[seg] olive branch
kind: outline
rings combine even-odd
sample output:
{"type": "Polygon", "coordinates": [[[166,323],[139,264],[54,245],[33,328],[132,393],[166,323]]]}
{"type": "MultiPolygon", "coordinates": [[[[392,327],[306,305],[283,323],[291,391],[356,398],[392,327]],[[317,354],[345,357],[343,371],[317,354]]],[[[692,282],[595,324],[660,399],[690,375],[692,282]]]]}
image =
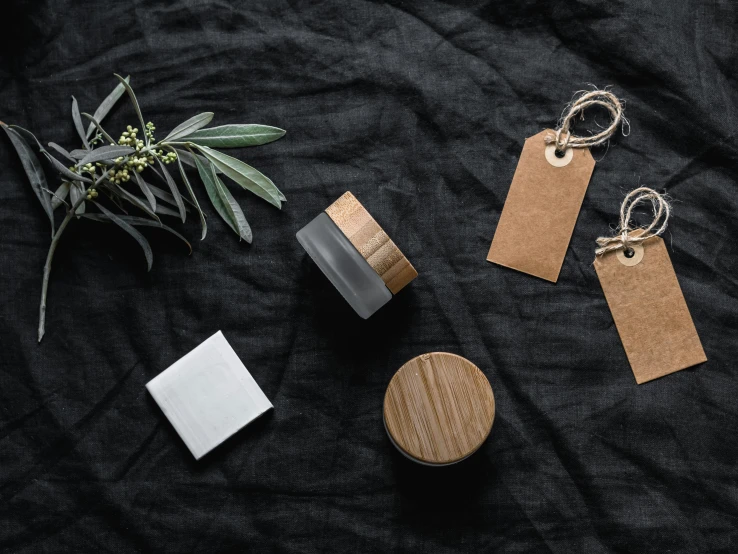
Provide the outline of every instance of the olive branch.
{"type": "Polygon", "coordinates": [[[135,228],[143,226],[156,227],[172,233],[187,244],[191,253],[191,245],[181,234],[161,222],[160,215],[179,217],[184,224],[188,212],[195,211],[199,217],[202,241],[207,234],[207,223],[183,164],[195,168],[217,213],[240,238],[251,244],[252,232],[242,210],[220,177],[226,177],[280,209],[286,199],[271,180],[253,167],[215,149],[261,145],[280,139],[286,132],[276,127],[254,124],[233,124],[206,128],[215,115],[211,112],[200,113],[175,127],[164,139],[157,141],[154,136],[155,127],[151,121],[146,124],[128,76],[124,78],[116,74],[119,83],[92,115],[81,113],[76,99],[72,96],[72,118],[82,143],[82,148],[69,151],[51,141],[47,146],[67,160],[63,164],[47,150],[30,131],[18,126],[0,123],[16,150],[33,189],[50,221],[52,238],[44,267],[39,315],[38,342],[44,337],[47,293],[53,256],[63,232],[74,217],[116,224],[134,238],[143,250],[149,271],[153,262],[153,254],[147,239],[135,228]],[[102,127],[101,122],[120,98],[127,93],[138,117],[140,128],[129,125],[116,142],[102,127]],[[63,181],[54,192],[49,188],[42,165],[33,147],[45,157],[63,181]],[[187,194],[183,196],[166,166],[176,164],[187,194]],[[61,223],[56,229],[54,211],[64,205],[67,211],[61,223]],[[144,179],[143,172],[158,178],[168,189],[159,188],[144,179]],[[132,180],[143,197],[128,189],[132,180]],[[138,210],[142,215],[130,215],[126,207],[138,210]],[[85,131],[82,116],[91,122],[85,131]],[[99,201],[100,192],[107,198],[105,203],[99,201]],[[97,211],[87,211],[91,204],[97,211]]]}

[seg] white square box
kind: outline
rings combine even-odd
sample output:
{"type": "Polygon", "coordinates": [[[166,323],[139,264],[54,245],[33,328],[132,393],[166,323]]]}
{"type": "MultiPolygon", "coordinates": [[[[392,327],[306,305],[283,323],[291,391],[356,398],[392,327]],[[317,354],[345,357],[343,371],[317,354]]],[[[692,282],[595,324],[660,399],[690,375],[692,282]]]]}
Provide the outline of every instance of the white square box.
{"type": "Polygon", "coordinates": [[[146,387],[196,459],[200,458],[251,422],[273,407],[221,332],[219,331],[147,383],[146,387]]]}

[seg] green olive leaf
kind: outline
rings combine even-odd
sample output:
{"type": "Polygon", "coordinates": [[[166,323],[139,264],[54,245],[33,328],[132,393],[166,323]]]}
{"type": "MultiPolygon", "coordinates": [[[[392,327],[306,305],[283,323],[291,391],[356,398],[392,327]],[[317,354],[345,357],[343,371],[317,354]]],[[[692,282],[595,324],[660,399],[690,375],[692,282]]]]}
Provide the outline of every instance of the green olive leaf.
{"type": "Polygon", "coordinates": [[[72,116],[75,127],[86,149],[90,149],[90,146],[84,131],[81,118],[77,100],[73,95],[72,97],[72,116]]]}
{"type": "Polygon", "coordinates": [[[93,201],[100,211],[114,223],[130,234],[139,244],[142,248],[147,262],[148,271],[150,271],[153,263],[153,254],[150,245],[144,236],[131,225],[125,221],[119,216],[110,211],[101,204],[95,201],[93,201]]]}
{"type": "MultiPolygon", "coordinates": [[[[84,196],[86,196],[86,193],[81,183],[75,181],[71,184],[70,193],[70,199],[72,206],[76,205],[78,201],[84,196]]],[[[80,216],[86,211],[84,200],[77,208],[75,211],[75,215],[80,216]]]]}
{"type": "Polygon", "coordinates": [[[182,197],[178,189],[176,184],[173,179],[169,173],[166,169],[164,164],[157,158],[160,168],[175,200],[182,222],[184,223],[186,219],[186,212],[182,197]]]}
{"type": "MultiPolygon", "coordinates": [[[[172,206],[177,207],[176,201],[173,196],[169,193],[147,182],[148,187],[154,196],[158,199],[168,203],[172,206]]],[[[192,202],[184,197],[181,198],[188,204],[192,202]]],[[[188,213],[190,212],[189,207],[185,204],[185,208],[188,213]]],[[[157,208],[159,207],[159,203],[157,203],[157,208]]]]}
{"type": "MultiPolygon", "coordinates": [[[[197,168],[197,164],[195,163],[195,159],[199,158],[200,162],[205,166],[209,165],[209,161],[203,156],[199,154],[195,154],[189,151],[176,148],[174,150],[183,163],[193,168],[197,168]]],[[[220,170],[216,168],[216,174],[223,174],[220,170]]]]}
{"type": "MultiPolygon", "coordinates": [[[[88,139],[91,135],[96,125],[99,128],[94,121],[99,122],[103,120],[115,104],[122,96],[125,91],[125,87],[119,83],[107,97],[103,101],[94,113],[94,115],[87,117],[93,121],[88,127],[86,135],[88,139]]],[[[124,80],[127,84],[131,80],[129,75],[124,80]]]]}
{"type": "Polygon", "coordinates": [[[182,137],[184,137],[206,126],[213,119],[214,113],[212,112],[205,112],[190,118],[173,129],[162,142],[172,142],[182,137]]]}
{"type": "Polygon", "coordinates": [[[70,153],[65,149],[57,144],[53,142],[48,142],[48,146],[53,149],[66,158],[76,164],[76,159],[72,157],[70,153]]]}
{"type": "Polygon", "coordinates": [[[286,131],[277,127],[255,124],[231,124],[198,130],[190,134],[179,137],[199,145],[218,148],[242,147],[263,145],[277,140],[285,135],[286,131]]]}
{"type": "MultiPolygon", "coordinates": [[[[98,130],[108,142],[111,145],[116,145],[117,143],[101,126],[98,119],[88,114],[83,112],[81,115],[91,121],[91,127],[94,128],[96,127],[98,130]]],[[[125,90],[122,88],[121,86],[121,90],[125,90]]]]}
{"type": "Polygon", "coordinates": [[[139,209],[143,211],[153,219],[160,222],[159,218],[153,210],[141,199],[132,194],[119,185],[113,184],[111,188],[123,199],[127,201],[139,209]]]}
{"type": "Polygon", "coordinates": [[[63,204],[69,193],[71,184],[68,182],[63,182],[57,189],[52,197],[51,202],[52,210],[56,209],[63,204]]]}
{"type": "MultiPolygon", "coordinates": [[[[179,233],[167,225],[136,216],[119,215],[118,218],[127,223],[133,226],[145,226],[157,228],[167,231],[180,239],[188,246],[190,256],[192,253],[192,247],[189,241],[179,233]]],[[[104,222],[106,223],[111,221],[106,215],[91,213],[84,216],[84,217],[93,221],[104,222]]]]}
{"type": "Polygon", "coordinates": [[[141,176],[137,171],[134,171],[134,177],[141,190],[151,206],[151,210],[155,212],[156,210],[156,199],[154,195],[151,190],[150,186],[141,176]]]}
{"type": "Polygon", "coordinates": [[[69,179],[89,183],[93,183],[92,179],[79,174],[73,172],[63,164],[51,155],[47,153],[46,155],[47,159],[51,162],[55,169],[56,169],[64,176],[69,179]]]}
{"type": "Polygon", "coordinates": [[[203,153],[208,160],[217,167],[227,176],[245,189],[250,191],[277,207],[281,209],[281,205],[280,192],[271,180],[257,170],[242,161],[205,146],[193,145],[203,153]]]}
{"type": "Polygon", "coordinates": [[[117,74],[114,74],[116,78],[120,81],[120,83],[125,89],[129,96],[131,102],[139,118],[141,126],[141,131],[144,136],[145,144],[148,146],[150,142],[148,135],[145,132],[146,127],[142,113],[134,92],[130,86],[127,80],[117,74]]]}
{"type": "Polygon", "coordinates": [[[252,233],[250,228],[241,209],[230,194],[228,190],[215,173],[213,164],[207,162],[207,166],[200,161],[199,157],[194,157],[201,180],[202,180],[212,204],[220,216],[232,229],[240,238],[246,240],[249,244],[252,239],[252,233]]]}
{"type": "MultiPolygon", "coordinates": [[[[207,232],[207,225],[205,217],[198,202],[181,161],[177,155],[177,162],[183,182],[184,182],[192,201],[194,204],[200,218],[201,228],[202,231],[201,236],[201,240],[205,239],[207,232]]],[[[173,147],[171,150],[174,151],[173,147]]]]}
{"type": "Polygon", "coordinates": [[[115,158],[127,156],[135,152],[135,149],[125,146],[115,145],[117,146],[102,146],[91,151],[76,164],[81,167],[88,163],[92,163],[104,160],[114,160],[115,158]]]}
{"type": "Polygon", "coordinates": [[[26,141],[15,129],[9,127],[5,124],[0,122],[0,126],[4,129],[10,139],[20,158],[22,165],[31,184],[33,190],[50,220],[53,237],[54,231],[54,221],[53,212],[50,195],[45,191],[48,189],[47,181],[40,161],[26,141]]]}

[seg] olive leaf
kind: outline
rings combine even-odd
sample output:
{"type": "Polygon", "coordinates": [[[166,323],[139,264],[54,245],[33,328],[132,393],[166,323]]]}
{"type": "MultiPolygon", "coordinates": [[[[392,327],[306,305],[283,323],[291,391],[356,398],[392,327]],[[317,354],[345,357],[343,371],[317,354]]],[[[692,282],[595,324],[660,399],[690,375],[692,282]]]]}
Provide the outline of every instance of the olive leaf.
{"type": "Polygon", "coordinates": [[[47,153],[46,155],[47,159],[51,162],[55,169],[57,169],[61,174],[69,179],[89,183],[93,183],[92,179],[79,174],[73,172],[63,164],[51,155],[47,153]]]}
{"type": "Polygon", "coordinates": [[[72,157],[70,153],[65,149],[57,144],[53,142],[49,142],[48,145],[50,147],[72,162],[76,163],[76,159],[72,157]]]}
{"type": "Polygon", "coordinates": [[[119,185],[115,184],[111,188],[123,199],[127,201],[143,211],[152,218],[160,222],[160,220],[156,213],[139,198],[129,192],[119,185]]]}
{"type": "MultiPolygon", "coordinates": [[[[199,154],[195,154],[187,150],[183,150],[176,148],[173,149],[177,154],[180,159],[187,165],[194,168],[197,168],[197,164],[194,162],[197,157],[203,165],[207,166],[209,163],[207,159],[203,156],[199,154]]],[[[216,174],[223,174],[220,170],[216,168],[216,174]]]]}
{"type": "Polygon", "coordinates": [[[117,145],[116,141],[103,129],[98,119],[84,112],[81,115],[91,121],[91,127],[94,128],[96,127],[106,140],[112,145],[117,145]]]}
{"type": "Polygon", "coordinates": [[[201,234],[201,240],[205,239],[207,232],[207,225],[205,217],[198,202],[180,159],[177,156],[177,162],[181,176],[185,185],[198,213],[200,220],[202,233],[201,234]]]}
{"type": "MultiPolygon", "coordinates": [[[[78,182],[72,182],[70,190],[70,199],[72,206],[76,205],[78,201],[84,196],[86,196],[83,186],[78,182]]],[[[83,200],[79,205],[75,211],[75,215],[79,216],[86,212],[85,203],[83,200]]]]}
{"type": "Polygon", "coordinates": [[[183,223],[185,222],[186,218],[186,213],[182,198],[180,193],[177,188],[176,184],[169,173],[166,169],[164,164],[157,158],[160,168],[175,200],[177,206],[179,210],[180,216],[183,223]]]}
{"type": "MultiPolygon", "coordinates": [[[[164,224],[149,220],[144,218],[133,216],[118,216],[121,220],[133,226],[145,226],[157,228],[167,231],[180,239],[188,246],[190,256],[193,251],[190,243],[186,238],[170,227],[164,224]]],[[[91,214],[85,214],[84,218],[95,221],[107,223],[112,221],[102,214],[89,213],[91,214]]]]}
{"type": "Polygon", "coordinates": [[[190,118],[173,129],[162,142],[172,142],[204,127],[213,119],[214,113],[212,112],[205,112],[190,118]]]}
{"type": "MultiPolygon", "coordinates": [[[[147,182],[148,187],[156,198],[163,201],[168,203],[172,206],[177,207],[176,199],[169,193],[147,182]]],[[[187,204],[191,204],[191,201],[182,196],[183,201],[187,203],[187,204]]],[[[190,211],[189,207],[185,204],[185,210],[189,213],[190,211]]],[[[179,216],[178,212],[176,216],[179,216]]],[[[159,205],[157,202],[157,207],[159,205]]]]}
{"type": "Polygon", "coordinates": [[[156,211],[156,199],[149,185],[137,171],[134,171],[134,177],[136,181],[150,205],[152,211],[156,211]]]}
{"type": "Polygon", "coordinates": [[[230,124],[221,126],[198,130],[188,135],[179,137],[198,145],[224,148],[254,146],[266,144],[277,140],[286,134],[286,131],[276,127],[256,124],[230,124]]]}
{"type": "Polygon", "coordinates": [[[10,139],[20,158],[22,165],[31,184],[33,190],[50,220],[53,237],[54,231],[54,221],[53,212],[50,195],[45,191],[48,187],[46,178],[43,171],[40,161],[23,137],[14,129],[9,127],[0,121],[0,125],[4,129],[10,139]]]}
{"type": "Polygon", "coordinates": [[[166,215],[175,217],[179,217],[179,215],[178,211],[173,210],[163,205],[159,204],[157,204],[156,210],[155,210],[157,214],[166,215]]]}
{"type": "Polygon", "coordinates": [[[202,180],[212,204],[220,216],[232,229],[239,237],[245,240],[249,243],[252,241],[252,233],[250,228],[240,207],[233,198],[228,190],[215,173],[213,164],[207,162],[207,166],[200,161],[198,157],[194,157],[201,180],[202,180]]]}
{"type": "Polygon", "coordinates": [[[52,197],[51,202],[52,211],[56,209],[63,204],[70,191],[70,186],[71,186],[69,182],[63,182],[57,189],[52,197]]]}
{"type": "Polygon", "coordinates": [[[106,208],[101,204],[95,201],[92,201],[98,209],[114,223],[130,234],[139,244],[143,250],[147,263],[147,270],[150,271],[153,263],[153,254],[150,245],[144,236],[131,225],[122,219],[122,216],[117,215],[106,208]]]}
{"type": "Polygon", "coordinates": [[[139,118],[141,126],[141,131],[144,136],[145,143],[147,146],[150,144],[150,140],[148,136],[145,132],[146,127],[142,113],[134,92],[130,86],[127,80],[122,78],[119,74],[114,74],[116,78],[120,81],[120,83],[125,89],[128,94],[132,104],[139,118]]]}
{"type": "Polygon", "coordinates": [[[136,152],[132,147],[116,145],[114,146],[102,146],[91,151],[76,164],[81,167],[88,163],[92,163],[104,160],[113,160],[116,158],[126,156],[136,152]]]}
{"type": "Polygon", "coordinates": [[[85,148],[89,150],[90,146],[84,131],[80,114],[78,103],[75,97],[72,95],[72,116],[75,127],[85,147],[85,148]]]}
{"type": "MultiPolygon", "coordinates": [[[[115,104],[121,97],[125,91],[125,87],[119,83],[107,97],[102,102],[92,116],[87,117],[93,121],[88,127],[86,135],[88,139],[96,126],[100,129],[98,122],[103,120],[115,104]]],[[[131,80],[129,75],[124,80],[127,84],[131,80]]]]}
{"type": "Polygon", "coordinates": [[[89,150],[78,149],[74,149],[69,152],[70,156],[76,161],[81,159],[86,156],[89,152],[89,150]]]}
{"type": "Polygon", "coordinates": [[[227,176],[247,190],[266,200],[273,205],[281,209],[281,203],[280,192],[271,180],[260,172],[242,161],[205,146],[193,145],[203,153],[208,160],[222,171],[227,176]]]}

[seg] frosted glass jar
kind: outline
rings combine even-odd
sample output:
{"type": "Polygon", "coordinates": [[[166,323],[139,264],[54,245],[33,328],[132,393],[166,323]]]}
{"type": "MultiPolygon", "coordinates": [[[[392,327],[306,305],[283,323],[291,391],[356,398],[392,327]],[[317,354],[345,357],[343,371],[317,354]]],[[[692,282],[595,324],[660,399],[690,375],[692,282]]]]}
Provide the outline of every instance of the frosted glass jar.
{"type": "Polygon", "coordinates": [[[338,199],[297,233],[297,239],[309,255],[341,294],[362,318],[367,319],[390,300],[400,290],[417,276],[415,269],[367,211],[349,191],[338,199]]]}

